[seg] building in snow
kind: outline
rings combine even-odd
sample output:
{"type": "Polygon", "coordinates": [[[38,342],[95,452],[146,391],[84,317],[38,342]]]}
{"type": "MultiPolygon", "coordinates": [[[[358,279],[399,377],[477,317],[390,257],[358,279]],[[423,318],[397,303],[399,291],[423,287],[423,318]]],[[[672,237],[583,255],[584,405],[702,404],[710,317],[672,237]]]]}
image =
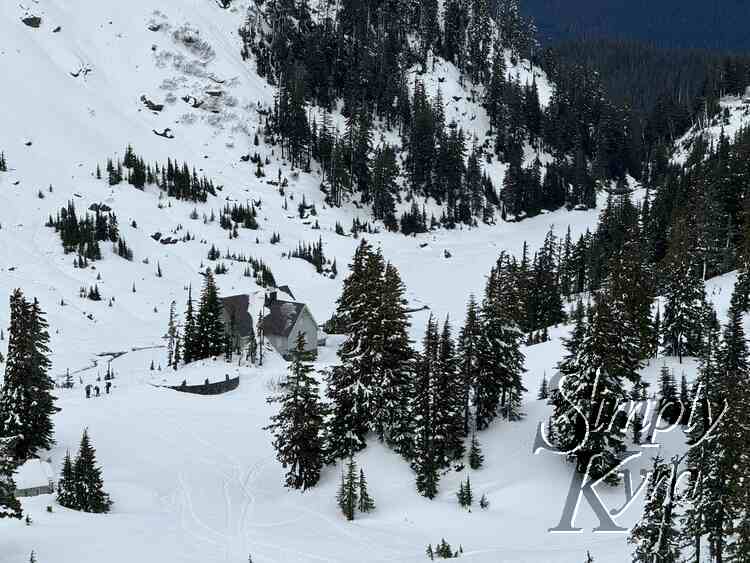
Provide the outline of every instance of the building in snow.
{"type": "MultiPolygon", "coordinates": [[[[325,344],[325,335],[320,333],[315,319],[307,306],[303,303],[295,301],[292,293],[288,286],[269,289],[264,296],[262,306],[257,314],[264,316],[261,325],[264,339],[272,344],[275,349],[288,360],[295,347],[298,334],[304,333],[307,351],[317,353],[317,346],[325,344]]],[[[231,337],[235,339],[241,349],[246,348],[251,332],[255,329],[249,309],[254,309],[251,295],[241,294],[222,298],[225,326],[231,337]]]]}
{"type": "Polygon", "coordinates": [[[264,338],[269,341],[282,356],[289,359],[291,353],[296,347],[297,338],[300,333],[305,334],[305,350],[316,354],[319,342],[325,344],[324,340],[319,339],[317,323],[306,305],[295,301],[288,301],[280,299],[276,290],[272,290],[267,293],[265,307],[268,313],[264,316],[262,325],[264,338]]]}
{"type": "Polygon", "coordinates": [[[14,478],[16,488],[14,494],[17,497],[29,497],[44,494],[50,494],[54,492],[54,475],[51,463],[47,460],[43,460],[34,458],[27,461],[17,469],[14,478]]]}

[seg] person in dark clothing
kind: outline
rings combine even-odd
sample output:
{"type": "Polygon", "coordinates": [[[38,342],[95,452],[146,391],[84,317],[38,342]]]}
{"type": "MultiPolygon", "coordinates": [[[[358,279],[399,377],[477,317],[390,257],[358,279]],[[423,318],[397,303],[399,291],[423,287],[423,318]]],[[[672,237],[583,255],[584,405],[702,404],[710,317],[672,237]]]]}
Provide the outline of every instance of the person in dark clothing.
{"type": "Polygon", "coordinates": [[[108,380],[106,383],[105,388],[106,394],[108,394],[110,393],[111,385],[111,381],[108,380]]]}
{"type": "Polygon", "coordinates": [[[95,395],[97,397],[101,396],[100,395],[100,389],[98,385],[94,387],[95,395]]]}
{"type": "Polygon", "coordinates": [[[88,383],[85,387],[86,399],[87,397],[87,399],[91,397],[91,385],[89,384],[88,383]]]}

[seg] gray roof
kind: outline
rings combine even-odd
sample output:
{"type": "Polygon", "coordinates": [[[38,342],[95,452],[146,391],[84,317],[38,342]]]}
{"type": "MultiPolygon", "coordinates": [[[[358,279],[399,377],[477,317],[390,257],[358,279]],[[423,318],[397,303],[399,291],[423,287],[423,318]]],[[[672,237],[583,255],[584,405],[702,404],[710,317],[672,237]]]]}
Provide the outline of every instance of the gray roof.
{"type": "Polygon", "coordinates": [[[268,304],[269,314],[264,317],[263,322],[263,330],[265,334],[276,335],[286,337],[290,335],[294,325],[304,309],[305,305],[301,303],[276,300],[268,304]]]}
{"type": "MultiPolygon", "coordinates": [[[[236,333],[241,337],[246,337],[251,333],[252,327],[252,319],[248,311],[249,301],[249,296],[246,294],[224,297],[221,300],[228,319],[234,318],[236,333]]],[[[230,326],[226,326],[228,331],[230,326]]]]}
{"type": "Polygon", "coordinates": [[[280,291],[285,293],[293,299],[295,299],[295,297],[290,288],[288,285],[283,285],[276,288],[280,291]]]}

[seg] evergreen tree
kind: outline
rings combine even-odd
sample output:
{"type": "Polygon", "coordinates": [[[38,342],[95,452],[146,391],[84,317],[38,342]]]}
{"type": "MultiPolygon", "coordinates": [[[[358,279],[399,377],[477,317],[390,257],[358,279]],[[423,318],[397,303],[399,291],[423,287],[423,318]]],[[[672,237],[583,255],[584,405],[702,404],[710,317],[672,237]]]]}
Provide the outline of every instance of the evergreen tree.
{"type": "Polygon", "coordinates": [[[311,354],[305,351],[305,333],[299,333],[297,343],[286,381],[282,383],[280,396],[268,399],[270,403],[280,403],[281,407],[278,413],[271,417],[271,423],[266,429],[270,430],[273,436],[273,444],[277,454],[277,458],[288,471],[286,477],[286,487],[305,490],[317,484],[324,461],[324,452],[322,432],[325,410],[319,399],[317,382],[312,375],[313,369],[310,364],[311,354]]]}
{"type": "Polygon", "coordinates": [[[590,321],[586,327],[579,319],[571,337],[565,344],[568,353],[557,366],[562,376],[559,392],[555,392],[553,397],[554,413],[554,434],[560,450],[573,452],[567,457],[576,463],[577,470],[595,480],[606,476],[606,482],[617,483],[617,477],[609,473],[618,464],[618,457],[625,449],[622,439],[622,422],[616,419],[613,424],[600,424],[601,420],[609,420],[617,414],[617,405],[626,398],[622,379],[636,380],[637,364],[632,363],[637,354],[628,356],[628,347],[623,345],[619,327],[613,320],[612,307],[598,294],[590,321]]]}
{"type": "Polygon", "coordinates": [[[636,546],[633,555],[633,562],[651,563],[655,562],[676,563],[681,560],[680,555],[679,537],[676,524],[679,501],[676,492],[677,478],[675,465],[665,464],[662,459],[657,456],[654,460],[646,496],[644,511],[641,519],[632,530],[628,541],[636,546]]]}
{"type": "Polygon", "coordinates": [[[337,497],[337,501],[339,506],[347,520],[354,520],[355,512],[358,502],[358,477],[356,464],[353,458],[350,458],[346,466],[346,472],[342,470],[341,481],[337,497]]]}
{"type": "Polygon", "coordinates": [[[486,494],[482,494],[480,498],[479,505],[482,510],[485,510],[490,507],[490,503],[486,496],[486,494]]]}
{"type": "Polygon", "coordinates": [[[195,323],[196,332],[194,341],[196,345],[197,354],[194,359],[203,359],[221,355],[225,351],[226,341],[226,333],[223,320],[223,308],[213,275],[209,267],[204,274],[204,285],[201,295],[195,323]]]}
{"type": "Polygon", "coordinates": [[[521,394],[526,390],[522,382],[524,357],[520,349],[523,334],[516,323],[520,315],[515,281],[511,275],[507,256],[501,255],[487,282],[481,313],[483,331],[478,350],[479,373],[475,385],[474,397],[476,428],[482,430],[488,427],[501,407],[504,417],[508,420],[518,420],[522,415],[520,410],[521,394]]]}
{"type": "Polygon", "coordinates": [[[412,416],[410,409],[410,404],[413,393],[413,352],[408,332],[410,324],[406,307],[405,289],[397,268],[389,262],[385,267],[381,284],[372,284],[370,291],[379,293],[380,302],[373,315],[378,322],[376,329],[376,344],[374,368],[374,381],[376,389],[376,410],[372,413],[373,429],[384,440],[406,458],[410,458],[413,449],[412,416]]]}
{"type": "Polygon", "coordinates": [[[439,341],[437,326],[434,320],[430,316],[423,341],[423,349],[417,361],[415,372],[415,386],[414,401],[412,409],[414,418],[415,430],[415,456],[412,464],[415,470],[417,491],[426,498],[433,499],[437,494],[441,463],[440,457],[441,453],[436,446],[442,446],[441,437],[436,436],[436,425],[437,395],[441,392],[436,387],[436,376],[439,341]]]}
{"type": "Polygon", "coordinates": [[[29,335],[31,339],[31,361],[29,377],[33,386],[33,391],[31,407],[31,442],[29,452],[41,449],[50,449],[54,444],[54,425],[51,417],[60,410],[55,405],[56,398],[52,394],[55,384],[49,373],[51,367],[49,343],[48,323],[36,297],[31,304],[29,324],[29,335]]]}
{"type": "Polygon", "coordinates": [[[76,505],[80,511],[95,513],[108,513],[113,503],[109,496],[103,489],[103,482],[101,476],[101,469],[97,466],[94,448],[91,444],[87,428],[83,433],[78,454],[73,469],[75,487],[76,505]]]}
{"type": "Polygon", "coordinates": [[[364,471],[360,469],[357,507],[360,512],[364,513],[368,513],[375,509],[375,502],[369,494],[367,489],[367,485],[364,471]]]}
{"type": "Polygon", "coordinates": [[[697,273],[692,252],[689,248],[687,218],[678,218],[674,223],[669,254],[667,258],[664,291],[666,301],[661,326],[665,354],[679,357],[681,363],[682,356],[699,354],[700,345],[701,313],[705,296],[703,278],[697,273]]]}
{"type": "Polygon", "coordinates": [[[724,485],[722,477],[717,471],[720,452],[715,446],[719,438],[717,433],[704,437],[711,424],[711,417],[717,416],[722,406],[719,402],[720,396],[722,372],[719,363],[720,339],[718,322],[712,310],[704,331],[705,338],[700,360],[700,366],[694,387],[692,401],[697,407],[687,432],[689,449],[687,455],[687,468],[690,472],[690,478],[686,489],[691,492],[686,498],[682,532],[683,544],[692,545],[696,560],[700,557],[703,539],[706,535],[714,553],[722,553],[724,542],[724,485]]]}
{"type": "Polygon", "coordinates": [[[731,560],[739,552],[746,550],[748,542],[748,493],[746,485],[748,478],[748,452],[745,445],[750,443],[750,374],[748,366],[748,348],[743,326],[743,315],[738,297],[733,295],[723,335],[723,341],[718,354],[718,363],[721,375],[712,391],[720,410],[725,404],[729,407],[718,428],[718,435],[711,447],[713,460],[708,470],[716,477],[705,492],[707,499],[715,499],[708,506],[704,516],[709,530],[708,538],[716,561],[731,560]]]}
{"type": "Polygon", "coordinates": [[[18,464],[15,458],[15,445],[16,437],[11,438],[0,438],[0,519],[5,518],[15,518],[20,519],[22,516],[22,509],[20,503],[14,495],[15,487],[13,476],[18,464]]]}
{"type": "Polygon", "coordinates": [[[369,244],[363,239],[355,254],[349,277],[345,280],[336,315],[348,336],[338,351],[341,364],[329,370],[327,394],[332,404],[332,417],[329,428],[329,447],[332,457],[349,457],[365,447],[366,436],[370,428],[370,418],[378,401],[373,381],[377,333],[376,308],[377,296],[366,288],[370,283],[379,289],[384,264],[380,255],[373,252],[369,244]]]}
{"type": "Polygon", "coordinates": [[[470,468],[476,470],[481,468],[483,464],[484,459],[478,439],[476,436],[476,433],[473,433],[469,452],[469,464],[470,468]]]}
{"type": "Polygon", "coordinates": [[[672,371],[665,365],[660,371],[659,386],[660,402],[659,406],[663,419],[668,423],[673,424],[677,422],[681,415],[681,410],[677,393],[676,382],[672,371]]]}
{"type": "Polygon", "coordinates": [[[470,294],[464,324],[460,332],[458,340],[458,357],[461,381],[463,392],[463,406],[464,436],[468,436],[471,416],[470,410],[471,391],[475,386],[479,368],[478,353],[480,340],[482,336],[482,326],[477,305],[474,296],[470,294]]]}
{"type": "Polygon", "coordinates": [[[332,402],[333,412],[329,433],[330,453],[335,457],[346,457],[364,447],[366,434],[371,430],[380,438],[409,459],[412,449],[412,423],[409,408],[412,395],[413,356],[408,333],[409,323],[403,284],[396,268],[391,264],[385,264],[382,255],[363,240],[355,253],[350,274],[345,281],[335,317],[348,336],[338,352],[341,363],[328,373],[328,395],[332,402]]]}
{"type": "Polygon", "coordinates": [[[64,460],[60,478],[57,487],[57,502],[64,507],[76,510],[80,509],[76,492],[76,483],[73,463],[71,459],[69,451],[67,451],[64,460]]]}
{"type": "Polygon", "coordinates": [[[191,285],[188,290],[188,296],[183,335],[183,362],[187,364],[197,359],[199,353],[197,349],[198,346],[196,320],[193,308],[192,293],[191,285]]]}
{"type": "Polygon", "coordinates": [[[167,330],[167,365],[170,366],[177,365],[175,358],[175,348],[177,332],[176,317],[175,307],[177,303],[173,300],[170,305],[169,320],[167,330]]]}
{"type": "Polygon", "coordinates": [[[461,482],[459,490],[457,494],[458,504],[463,508],[469,508],[473,503],[473,494],[471,488],[470,479],[468,475],[465,482],[461,482]]]}
{"type": "Polygon", "coordinates": [[[545,373],[542,380],[537,397],[538,400],[545,400],[549,398],[548,380],[545,373]]]}
{"type": "Polygon", "coordinates": [[[50,448],[54,442],[52,416],[58,410],[54,405],[55,398],[50,394],[55,385],[47,373],[50,366],[48,345],[49,339],[46,321],[37,301],[30,305],[18,288],[10,297],[10,324],[8,340],[8,351],[3,388],[0,394],[0,435],[19,436],[15,443],[15,457],[21,463],[33,455],[37,450],[50,448]]]}
{"type": "Polygon", "coordinates": [[[436,435],[436,441],[433,447],[437,448],[439,462],[445,466],[449,465],[450,460],[461,459],[465,452],[464,439],[464,417],[463,391],[449,319],[446,318],[439,340],[436,360],[435,389],[440,390],[436,395],[434,430],[436,435]]]}

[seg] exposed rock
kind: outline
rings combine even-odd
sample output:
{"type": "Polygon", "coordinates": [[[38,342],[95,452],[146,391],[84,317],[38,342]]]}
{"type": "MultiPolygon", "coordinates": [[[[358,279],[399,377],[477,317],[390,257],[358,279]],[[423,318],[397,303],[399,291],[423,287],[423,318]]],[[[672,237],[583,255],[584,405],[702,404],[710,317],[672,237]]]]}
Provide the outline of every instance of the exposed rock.
{"type": "Polygon", "coordinates": [[[26,25],[32,28],[39,28],[41,24],[41,17],[35,16],[26,16],[20,20],[26,25]]]}

